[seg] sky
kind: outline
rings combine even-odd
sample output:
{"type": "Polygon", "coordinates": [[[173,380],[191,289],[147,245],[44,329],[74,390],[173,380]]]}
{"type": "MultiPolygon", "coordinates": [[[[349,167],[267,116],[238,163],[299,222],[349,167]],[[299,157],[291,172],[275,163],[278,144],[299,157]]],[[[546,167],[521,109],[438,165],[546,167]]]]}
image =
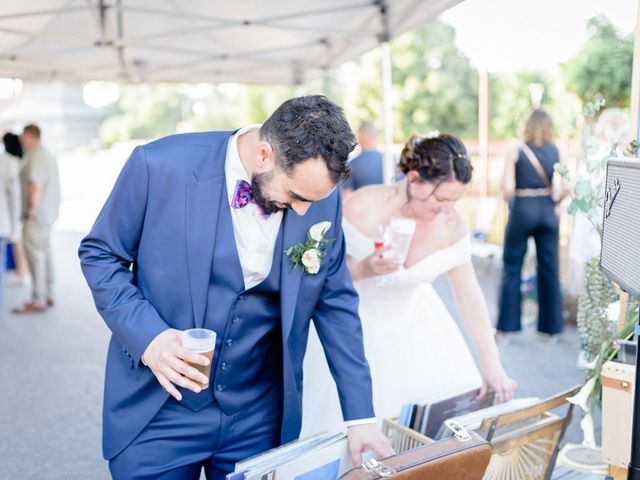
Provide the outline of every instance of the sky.
{"type": "Polygon", "coordinates": [[[587,39],[586,20],[598,13],[603,13],[623,32],[627,33],[634,30],[637,18],[637,0],[465,0],[444,13],[441,18],[455,27],[458,46],[463,53],[468,56],[476,67],[494,72],[503,72],[540,69],[548,71],[556,71],[559,64],[575,54],[587,39]]]}

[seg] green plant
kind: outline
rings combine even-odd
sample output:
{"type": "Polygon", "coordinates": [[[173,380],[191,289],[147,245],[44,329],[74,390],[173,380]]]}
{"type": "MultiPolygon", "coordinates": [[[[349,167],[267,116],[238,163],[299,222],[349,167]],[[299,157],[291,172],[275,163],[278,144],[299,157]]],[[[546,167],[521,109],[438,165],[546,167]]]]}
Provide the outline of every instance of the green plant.
{"type": "Polygon", "coordinates": [[[604,202],[605,184],[604,184],[608,155],[601,155],[600,141],[591,134],[591,120],[605,106],[604,98],[597,96],[594,100],[585,104],[583,108],[583,115],[585,119],[582,130],[581,153],[582,161],[581,166],[575,174],[571,174],[566,166],[562,164],[557,164],[554,169],[569,185],[571,189],[571,202],[568,208],[569,215],[584,214],[600,233],[601,229],[601,209],[604,202]]]}
{"type": "MultiPolygon", "coordinates": [[[[630,338],[633,334],[638,312],[638,303],[634,300],[628,305],[624,325],[618,330],[616,318],[610,319],[609,307],[617,300],[618,296],[612,282],[600,272],[599,258],[597,254],[585,264],[584,285],[578,301],[577,318],[578,328],[586,359],[590,362],[588,375],[580,392],[568,401],[578,404],[584,412],[582,427],[586,445],[595,447],[593,415],[596,406],[601,404],[602,387],[600,379],[603,364],[614,358],[619,350],[620,341],[630,338]]],[[[585,119],[582,132],[582,165],[573,176],[565,166],[556,166],[556,172],[570,185],[572,200],[567,212],[572,215],[585,215],[593,225],[599,236],[602,231],[602,209],[604,202],[607,160],[611,157],[611,150],[599,142],[591,133],[591,124],[589,119],[596,116],[605,104],[605,99],[598,95],[594,100],[585,104],[583,111],[585,119]]]]}
{"type": "MultiPolygon", "coordinates": [[[[611,305],[617,300],[618,296],[611,281],[600,272],[599,259],[597,255],[585,264],[584,285],[578,301],[577,323],[586,360],[590,362],[588,374],[580,392],[568,400],[578,405],[585,412],[580,424],[584,433],[584,444],[594,448],[596,444],[595,439],[593,417],[595,407],[602,404],[602,387],[600,376],[604,363],[616,357],[620,347],[620,341],[629,339],[633,335],[638,313],[638,303],[635,299],[629,302],[623,327],[618,330],[615,312],[610,313],[611,305]]],[[[582,165],[573,176],[565,166],[556,165],[556,171],[571,187],[571,202],[567,212],[572,215],[585,215],[593,225],[599,236],[602,234],[602,208],[604,201],[607,161],[613,155],[608,145],[603,145],[591,134],[592,118],[596,116],[605,104],[605,99],[598,95],[594,100],[585,104],[583,111],[584,119],[582,133],[582,165]]],[[[637,142],[632,143],[626,153],[637,150],[637,142]]]]}
{"type": "Polygon", "coordinates": [[[600,354],[604,341],[608,339],[611,333],[610,328],[611,323],[607,315],[607,307],[618,298],[611,281],[600,272],[598,258],[594,257],[585,265],[584,286],[578,300],[577,321],[580,336],[587,361],[592,362],[600,354]]]}

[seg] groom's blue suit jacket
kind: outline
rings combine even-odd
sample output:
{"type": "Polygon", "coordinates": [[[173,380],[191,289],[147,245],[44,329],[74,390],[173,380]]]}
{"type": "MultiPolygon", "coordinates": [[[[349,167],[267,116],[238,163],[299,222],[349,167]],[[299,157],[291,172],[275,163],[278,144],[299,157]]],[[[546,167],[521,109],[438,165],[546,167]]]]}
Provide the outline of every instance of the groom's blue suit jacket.
{"type": "MultiPolygon", "coordinates": [[[[112,332],[107,361],[103,418],[103,452],[106,459],[112,458],[125,448],[148,423],[168,398],[152,372],[140,362],[143,352],[156,335],[168,328],[182,330],[202,326],[205,320],[218,214],[221,208],[229,208],[227,198],[222,195],[225,178],[224,168],[228,141],[233,132],[209,132],[171,136],[135,149],[122,171],[91,231],[82,241],[79,252],[83,272],[91,289],[98,310],[112,332]]],[[[310,226],[328,220],[333,225],[325,237],[335,239],[328,247],[317,275],[302,274],[300,269],[293,271],[287,255],[282,255],[280,289],[282,342],[283,413],[281,440],[285,443],[298,437],[301,421],[302,367],[310,322],[313,318],[338,387],[345,421],[373,417],[369,368],[364,356],[361,326],[357,311],[358,301],[346,265],[345,247],[341,225],[340,193],[336,191],[328,198],[311,206],[306,215],[300,217],[291,210],[286,211],[283,220],[283,249],[306,240],[310,226]]]]}

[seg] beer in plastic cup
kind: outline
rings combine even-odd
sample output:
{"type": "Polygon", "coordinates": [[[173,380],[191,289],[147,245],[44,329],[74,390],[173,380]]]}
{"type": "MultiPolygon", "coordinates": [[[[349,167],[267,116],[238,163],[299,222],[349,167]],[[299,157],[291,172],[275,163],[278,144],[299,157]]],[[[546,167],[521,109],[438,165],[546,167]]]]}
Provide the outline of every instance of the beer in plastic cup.
{"type": "MultiPolygon", "coordinates": [[[[216,332],[211,330],[199,328],[189,329],[184,331],[182,337],[182,346],[201,355],[206,356],[209,360],[209,364],[205,366],[203,365],[187,362],[186,363],[195,368],[210,379],[210,372],[215,348],[216,338],[216,332]]],[[[209,381],[205,384],[194,380],[203,390],[209,387],[209,381]]]]}

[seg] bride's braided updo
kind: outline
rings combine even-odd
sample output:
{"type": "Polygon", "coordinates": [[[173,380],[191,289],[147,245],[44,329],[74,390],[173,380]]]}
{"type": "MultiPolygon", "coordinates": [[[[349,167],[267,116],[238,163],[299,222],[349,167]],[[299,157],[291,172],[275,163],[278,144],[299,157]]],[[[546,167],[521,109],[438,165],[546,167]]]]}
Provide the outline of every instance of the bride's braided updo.
{"type": "Polygon", "coordinates": [[[444,134],[440,134],[436,136],[422,137],[413,135],[403,148],[398,165],[399,169],[405,174],[413,170],[417,171],[423,180],[431,182],[436,182],[448,180],[456,180],[466,184],[471,181],[473,168],[464,146],[461,141],[452,135],[444,134]]]}

